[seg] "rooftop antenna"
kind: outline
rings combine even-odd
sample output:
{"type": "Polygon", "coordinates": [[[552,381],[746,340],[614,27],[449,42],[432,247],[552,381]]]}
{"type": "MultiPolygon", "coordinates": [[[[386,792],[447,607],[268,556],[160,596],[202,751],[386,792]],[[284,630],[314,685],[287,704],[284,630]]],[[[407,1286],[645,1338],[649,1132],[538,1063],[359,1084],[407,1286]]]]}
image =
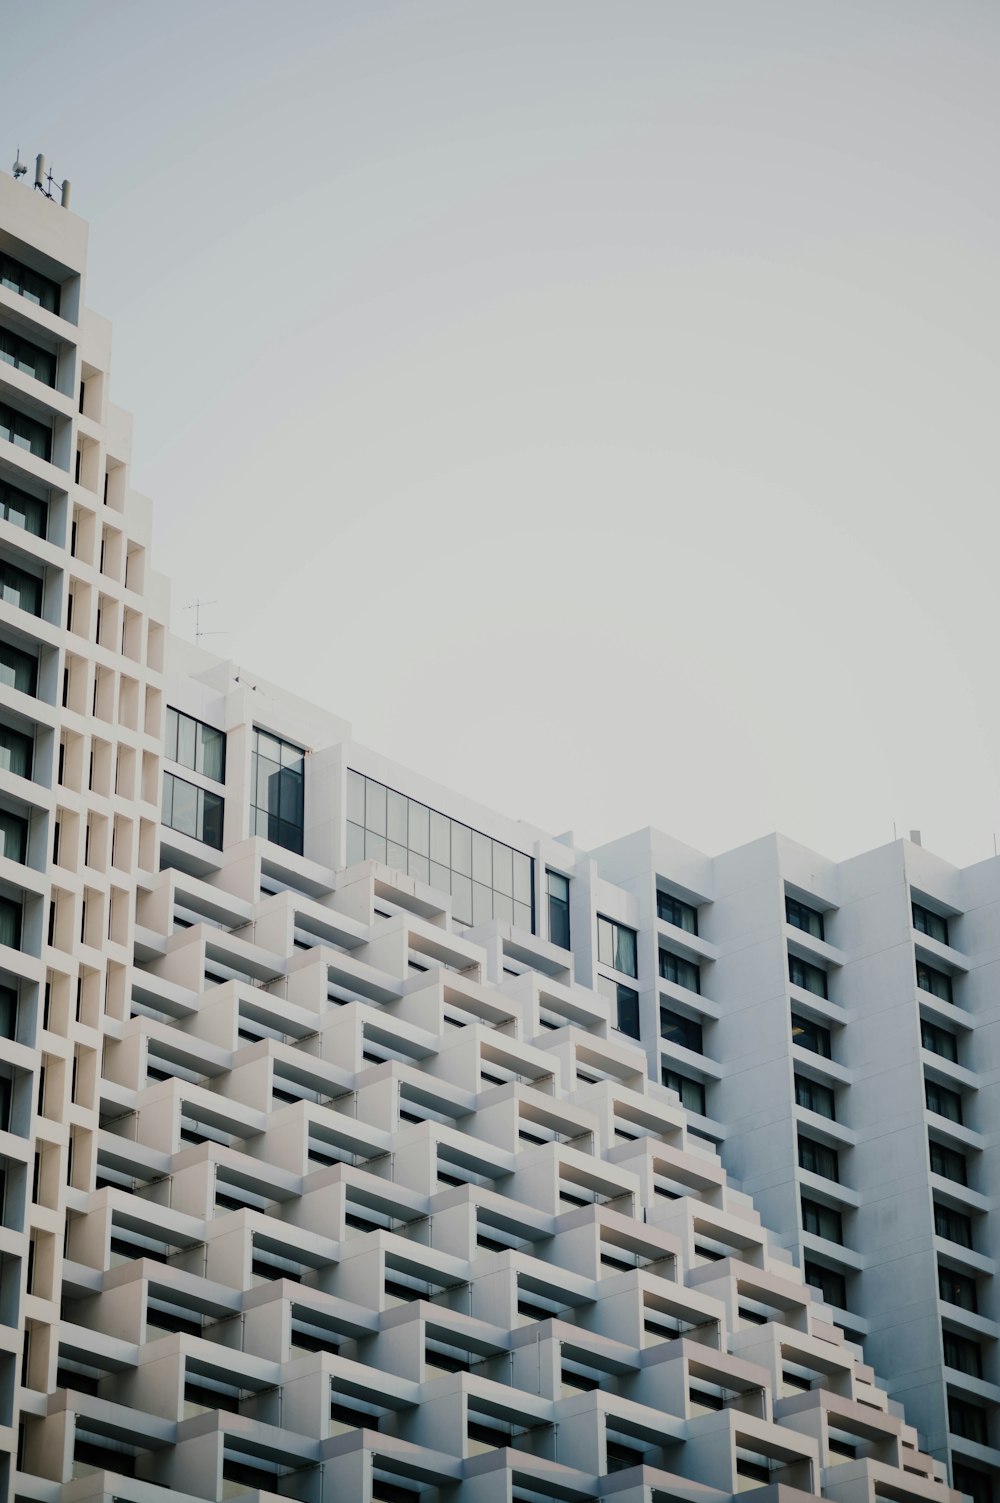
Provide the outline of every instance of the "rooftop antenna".
{"type": "Polygon", "coordinates": [[[184,609],[195,611],[195,639],[196,645],[200,645],[201,638],[208,635],[226,634],[220,630],[203,630],[200,624],[202,607],[216,604],[218,600],[203,600],[199,598],[184,609]]]}
{"type": "MultiPolygon", "coordinates": [[[[34,185],[35,190],[40,192],[52,202],[56,197],[53,174],[50,167],[46,172],[46,161],[43,153],[39,153],[36,158],[34,185]]],[[[67,178],[59,186],[61,207],[69,209],[71,189],[71,183],[67,178]]],[[[16,178],[18,175],[17,162],[14,169],[16,178]]],[[[22,173],[27,170],[22,167],[22,173]]]]}
{"type": "Polygon", "coordinates": [[[12,171],[15,181],[26,175],[28,170],[27,165],[20,160],[20,151],[18,145],[15,161],[12,167],[12,171]]]}

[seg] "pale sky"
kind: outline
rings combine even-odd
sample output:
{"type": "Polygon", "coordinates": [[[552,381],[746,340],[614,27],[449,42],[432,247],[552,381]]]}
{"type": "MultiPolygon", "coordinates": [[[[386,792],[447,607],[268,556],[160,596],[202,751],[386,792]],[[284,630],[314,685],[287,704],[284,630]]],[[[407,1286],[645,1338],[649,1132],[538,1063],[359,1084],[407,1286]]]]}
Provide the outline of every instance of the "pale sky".
{"type": "Polygon", "coordinates": [[[132,482],[156,501],[155,564],[174,579],[174,628],[192,634],[191,600],[207,598],[205,645],[352,720],[357,738],[490,806],[593,845],[650,822],[711,853],[777,829],[840,859],[919,826],[927,845],[958,864],[991,856],[1000,822],[1000,697],[997,692],[998,164],[1000,9],[993,0],[404,0],[170,0],[5,0],[0,68],[3,167],[44,150],[92,230],[88,303],[114,322],[113,399],[136,414],[132,482]]]}

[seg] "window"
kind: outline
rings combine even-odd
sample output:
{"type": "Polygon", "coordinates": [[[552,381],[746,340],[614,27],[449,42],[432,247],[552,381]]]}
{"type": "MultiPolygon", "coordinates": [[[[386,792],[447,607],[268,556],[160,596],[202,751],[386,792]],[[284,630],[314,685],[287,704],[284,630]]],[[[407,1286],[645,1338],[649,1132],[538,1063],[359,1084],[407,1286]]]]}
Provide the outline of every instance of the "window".
{"type": "Polygon", "coordinates": [[[36,695],[37,681],[37,660],[30,654],[0,639],[0,683],[32,696],[36,695]]]}
{"type": "Polygon", "coordinates": [[[934,1202],[934,1220],[935,1234],[944,1239],[954,1242],[958,1245],[969,1249],[973,1249],[972,1223],[970,1217],[962,1213],[934,1202]]]}
{"type": "Polygon", "coordinates": [[[562,874],[547,869],[546,873],[547,885],[549,938],[552,943],[564,949],[570,949],[569,886],[569,879],[562,874]]]}
{"type": "Polygon", "coordinates": [[[977,1283],[973,1277],[950,1269],[938,1266],[939,1293],[941,1300],[973,1313],[978,1313],[977,1283]]]}
{"type": "Polygon", "coordinates": [[[916,977],[918,987],[941,1000],[949,1003],[953,1003],[952,982],[950,976],[918,960],[916,964],[916,977]]]}
{"type": "Polygon", "coordinates": [[[836,1150],[801,1133],[798,1136],[798,1161],[801,1168],[839,1183],[839,1165],[838,1154],[836,1150]]]}
{"type": "Polygon", "coordinates": [[[947,919],[914,901],[912,905],[912,919],[914,929],[945,945],[949,943],[947,919]]]}
{"type": "Polygon", "coordinates": [[[0,253],[0,284],[48,311],[59,314],[60,287],[58,283],[30,268],[6,253],[0,253]]]}
{"type": "Polygon", "coordinates": [[[958,1124],[962,1124],[963,1119],[962,1106],[962,1099],[959,1093],[931,1080],[925,1080],[925,1094],[927,1109],[958,1124]]]}
{"type": "Polygon", "coordinates": [[[42,582],[38,577],[0,558],[0,599],[38,617],[41,610],[42,582]]]}
{"type": "MultiPolygon", "coordinates": [[[[618,983],[611,983],[615,990],[617,1028],[626,1035],[636,1040],[640,1039],[639,996],[635,990],[618,983]]],[[[606,979],[600,978],[602,982],[606,979]]]]}
{"type": "Polygon", "coordinates": [[[454,919],[461,925],[481,924],[495,919],[534,933],[534,861],[526,854],[351,769],[347,774],[347,864],[367,859],[377,860],[451,896],[454,919]]]}
{"type": "Polygon", "coordinates": [[[163,782],[162,820],[166,827],[187,835],[217,849],[222,849],[224,800],[221,796],[195,786],[165,771],[163,782]]]}
{"type": "Polygon", "coordinates": [[[820,940],[824,940],[824,918],[823,913],[810,907],[798,900],[786,895],[785,902],[786,921],[791,926],[820,940]]]}
{"type": "Polygon", "coordinates": [[[702,1024],[665,1007],[660,1006],[660,1036],[665,1041],[698,1053],[703,1053],[703,1029],[702,1024]]]}
{"type": "Polygon", "coordinates": [[[828,1059],[832,1058],[832,1048],[831,1033],[829,1029],[800,1014],[793,1011],[791,1015],[791,1024],[792,1042],[797,1045],[828,1059]]]}
{"type": "Polygon", "coordinates": [[[5,328],[0,328],[0,359],[25,374],[38,380],[51,387],[55,385],[56,359],[52,353],[5,328]]]}
{"type": "Polygon", "coordinates": [[[950,1395],[949,1400],[949,1430],[956,1436],[984,1446],[988,1444],[988,1436],[985,1410],[979,1405],[950,1395]]]}
{"type": "Polygon", "coordinates": [[[945,1330],[943,1334],[944,1365],[974,1378],[983,1378],[982,1354],[979,1343],[973,1339],[945,1330]]]}
{"type": "Polygon", "coordinates": [[[37,499],[18,488],[0,481],[0,517],[34,535],[44,536],[46,529],[47,507],[45,502],[37,499]]]}
{"type": "Polygon", "coordinates": [[[802,1075],[795,1074],[795,1099],[797,1105],[831,1120],[835,1120],[835,1097],[833,1089],[802,1075]]]}
{"type": "Polygon", "coordinates": [[[0,808],[0,856],[22,864],[25,862],[27,850],[28,824],[26,819],[8,810],[0,808]]]}
{"type": "Polygon", "coordinates": [[[700,994],[700,970],[699,966],[667,949],[661,947],[659,951],[659,973],[662,978],[700,994]]]}
{"type": "Polygon", "coordinates": [[[167,759],[195,771],[212,780],[221,783],[225,781],[225,762],[226,740],[225,733],[169,706],[166,713],[165,755],[167,759]]]}
{"type": "Polygon", "coordinates": [[[698,935],[698,911],[695,906],[681,899],[657,890],[657,915],[660,920],[669,923],[694,935],[698,935]]]}
{"type": "Polygon", "coordinates": [[[803,1229],[807,1232],[838,1244],[843,1244],[843,1231],[841,1212],[802,1196],[801,1204],[803,1229]]]}
{"type": "Polygon", "coordinates": [[[598,930],[598,958],[600,963],[633,977],[637,977],[637,936],[635,931],[599,915],[597,920],[598,930]]]}
{"type": "Polygon", "coordinates": [[[303,851],[304,811],[304,750],[255,727],[251,764],[251,817],[250,832],[299,854],[303,851]]]}
{"type": "Polygon", "coordinates": [[[8,771],[18,776],[30,779],[32,771],[33,753],[33,742],[31,737],[0,723],[0,769],[8,771]]]}
{"type": "Polygon", "coordinates": [[[664,1065],[661,1069],[661,1080],[663,1085],[677,1093],[684,1107],[701,1115],[706,1115],[706,1096],[704,1084],[664,1065]]]}
{"type": "MultiPolygon", "coordinates": [[[[16,1035],[17,1014],[18,1006],[18,994],[16,990],[6,985],[0,985],[0,1038],[13,1040],[16,1035]]],[[[2,1195],[0,1195],[0,1212],[2,1212],[2,1195]]]]}
{"type": "Polygon", "coordinates": [[[46,461],[51,459],[51,429],[45,424],[18,411],[5,403],[0,402],[0,439],[4,439],[46,461]]]}
{"type": "Polygon", "coordinates": [[[847,1308],[846,1280],[844,1274],[807,1260],[804,1264],[804,1277],[807,1284],[819,1290],[825,1302],[839,1309],[847,1308]]]}
{"type": "Polygon", "coordinates": [[[20,950],[21,942],[22,916],[21,904],[8,898],[0,896],[0,945],[20,950]]]}
{"type": "Polygon", "coordinates": [[[950,1147],[931,1140],[929,1144],[930,1165],[932,1172],[962,1185],[968,1185],[967,1170],[967,1162],[964,1154],[950,1147]]]}
{"type": "Polygon", "coordinates": [[[921,1040],[923,1048],[948,1060],[957,1063],[958,1059],[958,1040],[956,1035],[951,1031],[921,1019],[921,1040]]]}
{"type": "Polygon", "coordinates": [[[828,998],[827,973],[821,968],[790,954],[788,960],[789,980],[795,985],[824,998],[828,998]]]}
{"type": "Polygon", "coordinates": [[[967,1493],[974,1503],[995,1503],[992,1478],[996,1473],[987,1474],[972,1466],[956,1461],[953,1470],[953,1486],[960,1492],[967,1493]]]}

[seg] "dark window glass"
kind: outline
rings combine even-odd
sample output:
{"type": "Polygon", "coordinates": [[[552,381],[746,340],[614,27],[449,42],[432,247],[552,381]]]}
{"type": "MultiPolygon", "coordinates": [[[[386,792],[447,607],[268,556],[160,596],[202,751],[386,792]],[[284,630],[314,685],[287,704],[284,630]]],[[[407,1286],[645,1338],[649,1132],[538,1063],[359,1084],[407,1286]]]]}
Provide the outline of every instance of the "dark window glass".
{"type": "Polygon", "coordinates": [[[960,1125],[963,1120],[962,1099],[959,1093],[931,1080],[925,1080],[925,1093],[927,1109],[960,1125]]]}
{"type": "Polygon", "coordinates": [[[934,1202],[934,1213],[935,1235],[969,1249],[973,1249],[972,1221],[967,1215],[934,1202]]]}
{"type": "Polygon", "coordinates": [[[847,1309],[847,1300],[846,1281],[844,1275],[837,1271],[829,1269],[806,1259],[804,1266],[805,1282],[820,1291],[825,1302],[840,1309],[847,1309]]]}
{"type": "Polygon", "coordinates": [[[681,899],[657,890],[657,912],[658,918],[695,935],[698,935],[698,911],[695,906],[681,899]]]}
{"type": "Polygon", "coordinates": [[[700,994],[700,969],[697,964],[664,948],[659,949],[659,971],[662,978],[700,994]]]}
{"type": "Polygon", "coordinates": [[[967,1185],[967,1162],[965,1156],[959,1151],[931,1139],[929,1145],[930,1165],[933,1172],[960,1184],[967,1185]]]}
{"type": "Polygon", "coordinates": [[[684,1107],[701,1115],[706,1115],[706,1091],[702,1083],[666,1066],[661,1067],[661,1080],[663,1085],[677,1093],[684,1107]]]}
{"type": "Polygon", "coordinates": [[[22,777],[30,779],[32,771],[33,751],[33,743],[30,737],[0,723],[0,768],[22,777]]]}
{"type": "Polygon", "coordinates": [[[45,502],[37,499],[18,488],[0,481],[0,517],[34,535],[44,536],[46,530],[47,506],[45,502]]]}
{"type": "Polygon", "coordinates": [[[824,998],[828,997],[827,973],[821,968],[790,954],[788,960],[789,980],[795,985],[824,998]]]}
{"type": "Polygon", "coordinates": [[[224,733],[172,707],[168,707],[166,717],[165,746],[164,750],[166,758],[218,782],[224,782],[226,737],[224,733]]]}
{"type": "MultiPolygon", "coordinates": [[[[18,998],[17,991],[7,986],[0,985],[0,1038],[14,1040],[16,1033],[18,998]]],[[[0,1196],[0,1211],[2,1211],[2,1196],[0,1196]]]]}
{"type": "Polygon", "coordinates": [[[0,360],[25,374],[50,386],[55,386],[56,358],[52,353],[5,328],[0,328],[0,360]]]}
{"type": "Polygon", "coordinates": [[[251,800],[252,830],[272,842],[301,855],[303,847],[303,814],[304,750],[255,728],[251,767],[251,800]]]}
{"type": "Polygon", "coordinates": [[[786,919],[788,924],[820,940],[824,940],[824,918],[823,913],[810,907],[798,900],[786,895],[785,901],[786,919]]]}
{"type": "Polygon", "coordinates": [[[0,944],[15,949],[21,949],[22,916],[22,909],[20,903],[5,897],[0,896],[0,944]]]}
{"type": "Polygon", "coordinates": [[[801,1168],[839,1183],[839,1163],[837,1151],[829,1146],[800,1133],[798,1137],[798,1160],[801,1168]]]}
{"type": "Polygon", "coordinates": [[[918,987],[941,1000],[953,1003],[952,982],[950,976],[918,960],[916,964],[916,977],[918,987]]]}
{"type": "Polygon", "coordinates": [[[946,945],[949,943],[947,919],[931,911],[914,901],[912,905],[913,926],[916,931],[925,934],[929,937],[946,945]]]}
{"type": "Polygon", "coordinates": [[[793,1011],[791,1015],[791,1030],[793,1043],[825,1058],[832,1058],[832,1049],[831,1034],[829,1029],[804,1016],[793,1011]]]}
{"type": "Polygon", "coordinates": [[[988,1444],[988,1435],[985,1411],[980,1405],[949,1396],[949,1430],[956,1436],[984,1446],[988,1444]]]}
{"type": "Polygon", "coordinates": [[[801,1075],[795,1074],[795,1097],[797,1105],[835,1121],[835,1096],[832,1088],[801,1075]]]}
{"type": "Polygon", "coordinates": [[[670,1009],[660,1006],[660,1035],[663,1040],[698,1053],[703,1053],[703,1028],[701,1023],[681,1015],[670,1009]]]}
{"type": "Polygon", "coordinates": [[[60,287],[58,283],[25,265],[7,253],[0,253],[0,284],[48,311],[58,314],[59,310],[60,287]]]}
{"type": "Polygon", "coordinates": [[[805,1231],[843,1245],[843,1231],[841,1212],[802,1196],[802,1224],[805,1231]]]}
{"type": "Polygon", "coordinates": [[[0,439],[4,439],[46,461],[51,459],[51,429],[45,424],[18,411],[6,403],[0,402],[0,439]]]}
{"type": "Polygon", "coordinates": [[[981,1378],[983,1374],[982,1355],[979,1343],[973,1339],[945,1330],[943,1334],[944,1364],[971,1377],[981,1378]]]}
{"type": "Polygon", "coordinates": [[[36,616],[40,615],[42,594],[42,581],[36,576],[0,558],[0,599],[36,616]]]}
{"type": "Polygon", "coordinates": [[[921,1039],[923,1048],[940,1056],[952,1062],[958,1062],[958,1043],[957,1036],[950,1031],[922,1019],[921,1024],[921,1039]]]}
{"type": "Polygon", "coordinates": [[[549,938],[552,943],[564,949],[570,949],[569,886],[569,880],[562,874],[547,869],[546,873],[548,902],[549,938]]]}
{"type": "Polygon", "coordinates": [[[4,641],[0,641],[0,683],[32,696],[36,695],[37,681],[37,661],[34,657],[4,641]]]}
{"type": "Polygon", "coordinates": [[[10,811],[0,808],[0,855],[19,863],[25,863],[27,848],[28,824],[26,819],[10,811]]]}
{"type": "Polygon", "coordinates": [[[639,1002],[638,992],[616,983],[617,1026],[620,1031],[637,1041],[640,1037],[639,1002]]]}
{"type": "Polygon", "coordinates": [[[600,962],[633,977],[637,977],[637,957],[636,932],[614,921],[598,915],[598,957],[600,962]]]}
{"type": "Polygon", "coordinates": [[[954,1464],[953,1485],[958,1491],[969,1495],[973,1503],[996,1503],[991,1476],[965,1463],[956,1461],[954,1464]]]}
{"type": "Polygon", "coordinates": [[[218,849],[223,847],[223,815],[224,801],[221,796],[193,785],[165,771],[163,785],[162,819],[165,826],[218,849]]]}
{"type": "Polygon", "coordinates": [[[940,1299],[972,1313],[978,1313],[978,1302],[976,1281],[973,1277],[944,1267],[939,1267],[938,1274],[940,1299]]]}

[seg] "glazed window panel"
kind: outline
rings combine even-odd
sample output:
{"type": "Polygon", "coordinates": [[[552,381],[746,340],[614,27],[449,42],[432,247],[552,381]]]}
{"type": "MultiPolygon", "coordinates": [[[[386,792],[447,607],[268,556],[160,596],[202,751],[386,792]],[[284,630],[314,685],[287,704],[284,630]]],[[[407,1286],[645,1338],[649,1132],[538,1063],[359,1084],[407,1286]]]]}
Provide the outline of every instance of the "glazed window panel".
{"type": "Polygon", "coordinates": [[[224,782],[226,738],[225,733],[172,707],[168,707],[166,717],[165,744],[164,753],[167,759],[218,782],[224,782]]]}
{"type": "Polygon", "coordinates": [[[255,728],[251,770],[252,808],[252,825],[256,833],[281,846],[298,854],[302,854],[304,829],[304,749],[255,728]]]}

